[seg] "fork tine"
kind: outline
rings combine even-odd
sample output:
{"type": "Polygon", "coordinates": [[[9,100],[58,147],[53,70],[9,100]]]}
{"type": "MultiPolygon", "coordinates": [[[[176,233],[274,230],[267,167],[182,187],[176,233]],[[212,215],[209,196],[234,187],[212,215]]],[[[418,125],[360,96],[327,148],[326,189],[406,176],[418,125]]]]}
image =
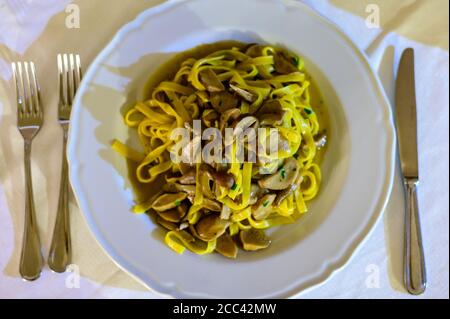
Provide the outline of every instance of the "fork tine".
{"type": "Polygon", "coordinates": [[[18,66],[20,77],[22,81],[23,93],[23,99],[24,105],[23,109],[25,114],[30,114],[31,112],[30,104],[29,91],[29,86],[28,67],[28,63],[24,61],[24,65],[23,67],[25,72],[25,76],[24,76],[22,68],[22,63],[19,62],[18,66]]]}
{"type": "Polygon", "coordinates": [[[29,67],[31,75],[31,77],[29,77],[30,87],[30,92],[32,109],[34,113],[34,114],[39,115],[41,114],[40,101],[40,91],[37,79],[35,67],[33,62],[29,62],[29,67]]]}
{"type": "Polygon", "coordinates": [[[67,54],[63,54],[64,74],[65,85],[65,90],[66,102],[67,102],[66,106],[69,107],[72,103],[71,85],[70,74],[70,69],[69,60],[67,54]]]}
{"type": "Polygon", "coordinates": [[[17,112],[18,116],[22,116],[24,112],[23,103],[23,95],[22,91],[21,86],[22,81],[18,72],[18,63],[13,62],[11,65],[12,67],[13,79],[14,79],[16,95],[17,108],[17,112]]]}
{"type": "Polygon", "coordinates": [[[59,104],[64,106],[67,105],[64,92],[65,92],[64,87],[64,72],[62,55],[60,54],[57,55],[58,74],[58,78],[59,96],[59,104]]]}
{"type": "Polygon", "coordinates": [[[76,92],[76,88],[75,69],[75,65],[74,56],[73,54],[69,54],[69,61],[70,69],[69,67],[70,85],[70,101],[71,99],[70,107],[71,107],[73,102],[74,96],[76,92]]]}
{"type": "Polygon", "coordinates": [[[73,73],[74,77],[74,93],[75,95],[77,91],[80,83],[81,72],[81,67],[80,58],[78,54],[76,54],[74,60],[74,69],[73,73]]]}
{"type": "Polygon", "coordinates": [[[82,79],[82,72],[80,56],[77,53],[76,58],[77,75],[78,79],[78,86],[82,79]]]}

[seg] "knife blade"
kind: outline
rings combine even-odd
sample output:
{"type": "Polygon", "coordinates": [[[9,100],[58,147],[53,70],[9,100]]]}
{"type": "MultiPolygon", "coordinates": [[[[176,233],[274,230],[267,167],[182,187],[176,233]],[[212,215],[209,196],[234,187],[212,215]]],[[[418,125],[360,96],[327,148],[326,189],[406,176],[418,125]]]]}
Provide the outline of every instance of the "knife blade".
{"type": "Polygon", "coordinates": [[[397,121],[397,128],[400,158],[402,171],[405,178],[414,178],[418,180],[419,176],[418,166],[417,143],[417,123],[416,106],[415,83],[414,53],[413,49],[409,48],[404,51],[401,58],[398,70],[396,85],[396,98],[395,98],[397,121]]]}
{"type": "Polygon", "coordinates": [[[404,264],[404,283],[408,292],[415,295],[421,294],[425,291],[427,283],[426,269],[422,241],[417,194],[417,188],[419,180],[417,143],[417,123],[414,66],[414,50],[410,48],[404,51],[401,58],[398,71],[396,85],[396,118],[400,159],[405,189],[406,210],[405,221],[404,264]]]}

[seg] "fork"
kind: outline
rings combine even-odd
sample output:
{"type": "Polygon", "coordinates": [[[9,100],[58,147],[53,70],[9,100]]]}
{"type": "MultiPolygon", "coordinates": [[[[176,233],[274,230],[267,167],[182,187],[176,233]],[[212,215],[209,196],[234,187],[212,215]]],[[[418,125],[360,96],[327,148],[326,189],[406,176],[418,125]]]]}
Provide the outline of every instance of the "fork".
{"type": "Polygon", "coordinates": [[[68,168],[66,153],[66,148],[71,109],[74,97],[81,80],[81,65],[79,55],[69,54],[58,54],[57,58],[58,74],[59,97],[58,110],[58,120],[63,130],[63,146],[61,176],[57,215],[53,232],[53,236],[48,259],[49,267],[56,272],[64,272],[71,261],[72,254],[71,245],[69,207],[69,191],[68,168]]]}
{"type": "Polygon", "coordinates": [[[37,79],[35,67],[33,62],[12,62],[13,77],[15,84],[17,103],[17,126],[24,140],[24,156],[25,178],[26,189],[25,208],[25,220],[19,271],[21,276],[26,280],[35,280],[40,276],[43,264],[43,258],[41,252],[41,248],[37,225],[33,195],[31,167],[31,163],[30,158],[32,141],[40,129],[43,123],[43,112],[40,99],[40,90],[37,79]]]}

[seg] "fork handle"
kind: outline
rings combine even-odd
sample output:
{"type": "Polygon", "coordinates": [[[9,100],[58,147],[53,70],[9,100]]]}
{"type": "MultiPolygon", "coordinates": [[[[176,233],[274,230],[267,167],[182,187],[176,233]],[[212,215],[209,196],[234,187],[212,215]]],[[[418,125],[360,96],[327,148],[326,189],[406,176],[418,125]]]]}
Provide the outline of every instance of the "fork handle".
{"type": "Polygon", "coordinates": [[[417,179],[405,179],[406,193],[406,201],[407,205],[406,209],[405,228],[405,244],[404,279],[406,287],[409,293],[415,295],[422,294],[425,290],[427,282],[423,248],[422,243],[421,232],[418,208],[417,191],[417,187],[418,183],[417,179]]]}
{"type": "Polygon", "coordinates": [[[53,236],[48,259],[49,268],[56,272],[64,272],[71,261],[72,254],[71,249],[70,222],[69,209],[69,192],[68,169],[66,154],[66,146],[67,142],[68,128],[66,124],[63,124],[64,137],[63,138],[62,168],[61,173],[60,188],[57,215],[53,233],[53,236]]]}
{"type": "Polygon", "coordinates": [[[25,178],[26,189],[25,208],[25,220],[22,247],[19,270],[21,276],[26,280],[35,280],[40,276],[43,264],[43,258],[41,253],[41,249],[36,218],[33,194],[31,171],[31,164],[30,160],[31,152],[31,141],[25,141],[24,148],[24,156],[25,178]]]}

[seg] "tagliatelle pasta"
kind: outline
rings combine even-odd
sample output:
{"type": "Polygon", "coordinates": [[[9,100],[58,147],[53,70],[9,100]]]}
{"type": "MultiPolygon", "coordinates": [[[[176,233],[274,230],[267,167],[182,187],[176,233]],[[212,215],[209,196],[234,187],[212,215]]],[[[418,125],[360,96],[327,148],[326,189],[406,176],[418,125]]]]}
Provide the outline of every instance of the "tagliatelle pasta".
{"type": "Polygon", "coordinates": [[[324,147],[326,139],[311,101],[310,87],[311,83],[305,71],[302,59],[286,50],[268,45],[243,45],[215,51],[199,58],[187,57],[172,77],[161,82],[152,90],[150,99],[137,103],[124,115],[125,123],[131,128],[136,130],[142,145],[142,151],[133,150],[117,140],[111,145],[119,154],[136,163],[135,176],[140,183],[153,187],[156,179],[163,175],[166,181],[158,195],[135,206],[133,211],[140,213],[147,212],[153,214],[158,222],[168,230],[165,239],[166,244],[178,253],[183,253],[186,248],[197,254],[207,254],[216,251],[227,257],[237,257],[237,242],[246,250],[256,250],[265,248],[271,243],[263,231],[268,228],[294,222],[307,211],[307,203],[317,195],[321,182],[321,172],[317,160],[317,149],[324,147]],[[175,150],[181,139],[172,137],[175,130],[186,129],[189,142],[178,149],[183,155],[191,155],[196,147],[202,148],[206,143],[201,138],[195,139],[195,120],[201,120],[202,132],[209,128],[217,130],[217,136],[223,137],[231,127],[231,140],[220,140],[220,149],[228,152],[221,161],[187,156],[189,160],[184,162],[174,161],[175,150]],[[249,146],[254,136],[257,140],[258,152],[249,146]],[[254,154],[254,161],[248,160],[254,154]],[[243,153],[244,161],[239,158],[243,153]]]}

